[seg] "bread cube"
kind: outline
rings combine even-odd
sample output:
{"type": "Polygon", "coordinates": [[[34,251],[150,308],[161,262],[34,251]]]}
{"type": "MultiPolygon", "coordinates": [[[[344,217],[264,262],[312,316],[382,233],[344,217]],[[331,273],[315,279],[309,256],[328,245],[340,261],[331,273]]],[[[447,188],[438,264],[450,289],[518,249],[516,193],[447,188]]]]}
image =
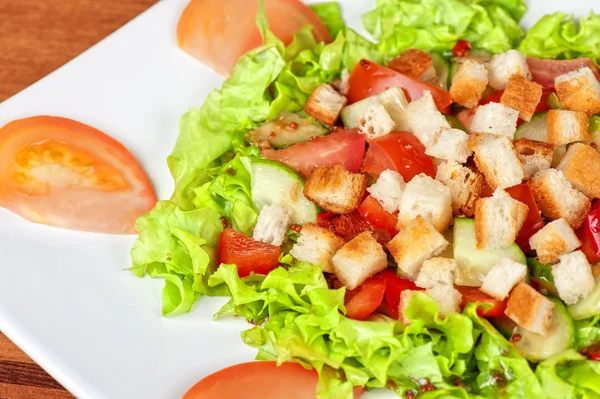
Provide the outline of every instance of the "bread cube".
{"type": "Polygon", "coordinates": [[[541,98],[542,94],[542,86],[535,82],[528,80],[523,76],[519,74],[514,74],[509,79],[508,84],[503,94],[502,94],[500,102],[504,105],[518,111],[520,118],[526,121],[530,121],[541,98]]]}
{"type": "Polygon", "coordinates": [[[513,288],[520,282],[525,281],[528,271],[528,269],[526,265],[516,262],[509,258],[502,258],[497,264],[493,266],[486,276],[481,287],[481,291],[499,300],[504,300],[513,288]]]}
{"type": "Polygon", "coordinates": [[[585,67],[559,76],[555,78],[555,86],[556,92],[563,107],[569,110],[583,112],[590,115],[600,112],[600,84],[592,71],[589,67],[585,67]]]}
{"type": "Polygon", "coordinates": [[[461,216],[472,217],[475,213],[475,203],[481,196],[486,186],[484,175],[477,171],[452,161],[447,161],[439,164],[437,168],[436,180],[440,181],[445,185],[450,188],[452,197],[452,211],[454,216],[461,216]]]}
{"type": "Polygon", "coordinates": [[[514,288],[510,294],[505,313],[508,317],[521,327],[529,331],[545,336],[547,333],[552,320],[552,315],[555,304],[523,281],[514,288]]]}
{"type": "Polygon", "coordinates": [[[388,134],[396,129],[396,124],[382,104],[377,99],[372,99],[359,119],[359,123],[358,127],[359,131],[368,141],[378,137],[388,134]]]}
{"type": "Polygon", "coordinates": [[[516,50],[511,49],[504,53],[497,54],[493,56],[488,66],[489,72],[489,85],[497,90],[501,90],[507,87],[510,77],[515,74],[521,75],[530,80],[531,76],[525,55],[516,50]]]}
{"type": "Polygon", "coordinates": [[[440,284],[443,284],[452,286],[454,283],[454,273],[456,269],[456,263],[454,259],[439,257],[434,257],[423,262],[423,263],[415,283],[418,287],[428,289],[440,284]]]}
{"type": "Polygon", "coordinates": [[[402,176],[397,172],[389,169],[382,172],[377,180],[374,184],[367,188],[367,191],[376,199],[388,213],[394,213],[399,210],[401,203],[402,195],[405,187],[405,183],[402,176]]]}
{"type": "Polygon", "coordinates": [[[373,237],[370,232],[363,232],[347,243],[343,247],[338,250],[331,260],[334,272],[336,276],[348,290],[352,290],[356,288],[369,278],[374,275],[387,268],[387,256],[381,245],[373,237]]]}
{"type": "Polygon", "coordinates": [[[426,149],[426,154],[440,159],[455,161],[459,163],[465,163],[472,152],[467,148],[468,135],[464,131],[457,129],[447,129],[441,131],[436,140],[434,145],[426,149]]]}
{"type": "Polygon", "coordinates": [[[554,278],[554,282],[560,298],[568,305],[576,303],[590,294],[594,288],[595,284],[595,280],[590,266],[584,253],[578,250],[569,254],[561,255],[558,263],[552,266],[552,274],[554,278]]]}
{"type": "Polygon", "coordinates": [[[452,84],[449,91],[453,101],[467,108],[472,108],[477,106],[488,84],[488,72],[485,65],[472,60],[467,59],[466,61],[460,64],[452,80],[452,84]]]}
{"type": "Polygon", "coordinates": [[[564,175],[574,188],[585,194],[589,198],[600,198],[600,154],[593,148],[589,145],[580,143],[576,143],[568,147],[566,153],[556,168],[562,171],[564,175]]]}
{"type": "Polygon", "coordinates": [[[404,192],[402,196],[397,227],[399,230],[417,216],[419,215],[423,217],[433,224],[438,231],[442,232],[446,230],[453,220],[452,213],[452,197],[450,189],[440,182],[422,173],[421,173],[406,184],[404,192]]]}
{"type": "Polygon", "coordinates": [[[450,125],[444,116],[437,108],[430,91],[424,91],[423,95],[409,103],[406,109],[406,118],[412,132],[421,142],[427,148],[431,147],[434,143],[439,133],[443,130],[450,129],[450,125]]]}
{"type": "Polygon", "coordinates": [[[478,168],[485,176],[487,182],[492,189],[505,188],[520,184],[525,176],[523,166],[514,147],[512,140],[507,137],[483,133],[474,133],[469,136],[468,146],[474,153],[474,159],[478,168]]]}
{"type": "Polygon", "coordinates": [[[512,140],[516,130],[516,125],[519,115],[518,111],[499,103],[494,103],[492,102],[478,107],[475,112],[470,128],[470,132],[483,133],[487,133],[505,136],[512,140]]]}
{"type": "Polygon", "coordinates": [[[404,325],[410,325],[411,322],[405,314],[405,311],[408,306],[413,295],[417,293],[423,291],[405,289],[401,292],[398,312],[402,319],[404,325]]]}
{"type": "Polygon", "coordinates": [[[340,248],[346,244],[343,239],[327,229],[317,226],[311,223],[303,225],[297,241],[290,250],[290,254],[297,260],[309,262],[313,264],[322,266],[324,272],[332,273],[333,269],[331,259],[340,248]]]}
{"type": "Polygon", "coordinates": [[[526,180],[529,179],[537,173],[543,170],[550,169],[554,155],[554,147],[550,144],[543,142],[522,138],[515,141],[514,146],[519,158],[523,164],[524,171],[526,180]]]}
{"type": "Polygon", "coordinates": [[[549,143],[556,147],[578,141],[590,140],[588,129],[588,118],[586,114],[581,112],[568,111],[564,110],[549,110],[546,117],[547,125],[547,139],[549,143]]]}
{"type": "Polygon", "coordinates": [[[440,318],[444,318],[453,313],[459,313],[462,296],[460,292],[451,284],[450,285],[444,284],[438,284],[426,290],[427,294],[433,298],[438,303],[438,314],[440,318]]]}
{"type": "Polygon", "coordinates": [[[268,205],[261,208],[253,234],[253,239],[273,245],[280,246],[290,225],[291,209],[275,205],[268,205]]]}
{"type": "Polygon", "coordinates": [[[524,222],[528,212],[528,206],[521,202],[514,199],[503,190],[498,189],[494,192],[492,197],[481,198],[476,202],[475,219],[475,228],[477,244],[477,248],[482,249],[489,249],[504,248],[514,243],[518,233],[524,222]]]}
{"type": "Polygon", "coordinates": [[[356,209],[362,200],[366,189],[366,176],[358,173],[350,173],[345,168],[340,165],[317,167],[312,172],[305,184],[304,191],[304,195],[320,207],[330,212],[341,214],[349,213],[356,209]]]}
{"type": "Polygon", "coordinates": [[[560,218],[549,223],[533,235],[529,239],[531,248],[535,250],[539,261],[543,263],[552,263],[557,260],[559,256],[569,253],[580,247],[581,243],[574,231],[564,219],[560,218]]]}
{"type": "Polygon", "coordinates": [[[432,84],[436,82],[437,75],[431,55],[424,51],[417,49],[408,49],[388,62],[388,67],[403,74],[432,84]]]}

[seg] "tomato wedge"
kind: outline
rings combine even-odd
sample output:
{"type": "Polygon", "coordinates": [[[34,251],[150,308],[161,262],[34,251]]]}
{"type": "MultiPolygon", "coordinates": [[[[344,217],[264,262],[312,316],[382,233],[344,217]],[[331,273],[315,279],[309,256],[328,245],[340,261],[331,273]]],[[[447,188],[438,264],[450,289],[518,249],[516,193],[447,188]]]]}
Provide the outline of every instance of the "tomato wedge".
{"type": "Polygon", "coordinates": [[[449,93],[433,85],[405,75],[391,69],[369,61],[362,59],[354,68],[350,74],[349,79],[349,90],[347,95],[349,103],[353,103],[363,99],[380,93],[392,87],[401,87],[406,92],[409,101],[419,98],[425,91],[430,91],[438,109],[442,112],[448,113],[452,100],[449,93]]]}
{"type": "Polygon", "coordinates": [[[246,236],[230,228],[221,231],[219,242],[217,264],[236,264],[239,276],[244,277],[252,273],[259,274],[265,274],[278,267],[281,250],[278,246],[267,244],[246,236]]]}
{"type": "Polygon", "coordinates": [[[587,234],[587,230],[585,225],[583,225],[575,231],[578,238],[582,244],[579,249],[585,254],[588,261],[592,265],[599,261],[600,261],[600,257],[593,248],[587,234]]]}
{"type": "Polygon", "coordinates": [[[507,188],[505,191],[513,198],[527,205],[528,207],[528,212],[522,227],[519,231],[516,242],[523,252],[529,252],[531,249],[529,242],[530,237],[538,231],[544,226],[544,222],[542,218],[530,188],[527,184],[520,184],[507,188]]]}
{"type": "Polygon", "coordinates": [[[381,275],[378,274],[370,278],[354,290],[347,291],[346,296],[346,301],[345,305],[347,317],[357,320],[363,320],[375,311],[381,304],[383,300],[386,287],[386,282],[381,275]]]}
{"type": "MultiPolygon", "coordinates": [[[[184,395],[182,399],[231,399],[235,398],[254,399],[315,399],[318,380],[318,373],[314,370],[308,370],[299,364],[289,362],[283,363],[279,366],[273,361],[256,361],[236,365],[223,369],[206,377],[197,383],[184,395]]],[[[359,398],[365,390],[361,387],[355,387],[354,392],[354,398],[359,398]]]]}
{"type": "Polygon", "coordinates": [[[413,281],[397,276],[397,272],[391,269],[386,269],[380,273],[386,283],[386,287],[384,296],[386,304],[388,305],[391,317],[395,319],[399,319],[399,314],[400,296],[403,290],[422,290],[421,288],[417,287],[413,281]]]}
{"type": "Polygon", "coordinates": [[[479,306],[477,309],[477,315],[485,317],[495,317],[504,315],[508,299],[501,301],[494,298],[486,294],[476,287],[458,286],[455,288],[461,293],[462,297],[461,307],[465,307],[469,303],[474,303],[478,302],[493,305],[490,309],[485,312],[479,306]]]}
{"type": "Polygon", "coordinates": [[[295,169],[305,176],[309,176],[312,171],[315,167],[328,166],[339,164],[349,171],[354,173],[359,171],[364,156],[366,140],[355,130],[341,130],[328,135],[316,138],[307,142],[295,144],[287,148],[279,150],[267,149],[263,151],[264,158],[281,162],[295,169]]]}
{"type": "Polygon", "coordinates": [[[119,234],[135,234],[135,219],[151,210],[156,201],[150,181],[132,154],[116,140],[94,128],[70,119],[47,116],[36,116],[11,122],[0,129],[0,205],[31,221],[58,227],[77,230],[119,234]]]}
{"type": "Polygon", "coordinates": [[[363,216],[372,226],[378,229],[382,229],[388,231],[393,237],[397,232],[396,228],[398,213],[391,214],[384,209],[377,199],[376,199],[369,194],[357,209],[357,212],[363,216]]]}
{"type": "Polygon", "coordinates": [[[401,174],[406,182],[410,181],[413,177],[421,173],[424,173],[434,178],[436,174],[436,168],[432,158],[425,154],[425,148],[418,138],[412,134],[407,132],[397,132],[382,136],[370,141],[366,156],[361,171],[370,174],[375,177],[378,177],[380,173],[387,169],[394,170],[401,174]]]}
{"type": "MultiPolygon", "coordinates": [[[[183,12],[178,23],[176,35],[178,46],[192,56],[207,64],[221,74],[228,75],[240,56],[246,52],[261,45],[262,39],[255,22],[259,1],[255,0],[244,1],[232,0],[191,0],[183,12]]],[[[317,42],[323,41],[330,42],[331,38],[325,26],[314,12],[302,2],[297,0],[265,0],[265,7],[270,30],[287,45],[293,41],[293,33],[308,25],[312,26],[314,35],[317,42]]]]}

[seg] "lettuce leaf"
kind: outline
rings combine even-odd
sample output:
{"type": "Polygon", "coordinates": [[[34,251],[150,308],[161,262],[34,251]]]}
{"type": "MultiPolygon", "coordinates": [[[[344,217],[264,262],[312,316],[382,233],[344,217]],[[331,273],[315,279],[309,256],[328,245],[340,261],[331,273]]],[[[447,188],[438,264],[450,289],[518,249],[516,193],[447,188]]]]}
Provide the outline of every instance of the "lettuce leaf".
{"type": "Polygon", "coordinates": [[[550,399],[579,398],[591,399],[600,397],[600,362],[587,360],[587,358],[574,350],[569,350],[554,356],[539,364],[536,370],[536,374],[543,386],[546,397],[550,399]]]}
{"type": "Polygon", "coordinates": [[[315,4],[310,6],[327,28],[332,38],[337,37],[338,33],[344,29],[346,25],[342,17],[340,5],[337,1],[331,1],[315,4]]]}
{"type": "Polygon", "coordinates": [[[600,315],[591,318],[580,320],[575,321],[575,344],[577,349],[580,350],[594,344],[600,343],[600,315]]]}

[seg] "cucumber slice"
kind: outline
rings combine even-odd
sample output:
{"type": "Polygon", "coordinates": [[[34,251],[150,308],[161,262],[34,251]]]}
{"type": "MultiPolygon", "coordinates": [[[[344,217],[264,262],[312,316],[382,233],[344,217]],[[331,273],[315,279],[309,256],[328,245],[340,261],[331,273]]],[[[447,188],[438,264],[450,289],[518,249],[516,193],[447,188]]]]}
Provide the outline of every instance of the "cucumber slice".
{"type": "Polygon", "coordinates": [[[299,225],[309,222],[315,222],[317,217],[318,209],[312,202],[305,198],[303,193],[304,185],[303,179],[296,172],[284,165],[276,161],[260,160],[256,160],[251,162],[251,191],[253,203],[256,210],[259,211],[266,205],[278,205],[292,209],[291,222],[299,225]]]}
{"type": "Polygon", "coordinates": [[[355,128],[359,126],[361,117],[371,101],[379,101],[386,110],[397,125],[397,130],[408,130],[409,128],[405,113],[405,107],[409,104],[402,88],[398,87],[393,87],[377,95],[369,97],[343,108],[340,114],[340,117],[345,126],[349,128],[355,128]]]}
{"type": "Polygon", "coordinates": [[[530,121],[522,123],[516,130],[515,136],[515,140],[522,138],[526,138],[532,140],[547,142],[547,135],[546,130],[547,126],[546,121],[546,112],[542,112],[534,115],[530,121]]]}
{"type": "Polygon", "coordinates": [[[560,110],[562,107],[559,99],[558,98],[557,94],[553,92],[554,93],[551,93],[547,100],[547,104],[550,109],[560,110]]]}
{"type": "Polygon", "coordinates": [[[516,332],[522,337],[514,343],[516,348],[527,360],[538,362],[546,359],[558,353],[560,353],[574,346],[575,328],[573,320],[566,308],[560,300],[549,297],[549,299],[555,303],[555,307],[553,311],[551,324],[547,334],[543,336],[539,334],[528,331],[518,326],[516,332]]]}
{"type": "Polygon", "coordinates": [[[567,306],[570,313],[574,320],[579,320],[598,315],[600,315],[600,275],[596,279],[596,283],[594,288],[592,292],[585,298],[581,300],[575,304],[567,306]]]}
{"type": "MultiPolygon", "coordinates": [[[[596,133],[600,132],[600,116],[594,115],[595,116],[590,116],[588,119],[588,131],[591,135],[591,133],[596,133]]],[[[596,141],[595,138],[594,141],[596,141]]]]}
{"type": "Polygon", "coordinates": [[[445,115],[446,120],[447,120],[450,125],[451,128],[456,129],[462,130],[466,132],[466,128],[465,127],[456,116],[452,115],[445,115]]]}
{"type": "Polygon", "coordinates": [[[490,320],[494,326],[505,338],[510,339],[515,332],[517,328],[516,323],[506,316],[501,316],[497,317],[490,318],[490,320]]]}
{"type": "Polygon", "coordinates": [[[503,258],[507,257],[519,263],[526,264],[526,257],[518,246],[513,243],[510,247],[499,249],[476,249],[475,223],[473,219],[461,218],[455,218],[454,223],[454,241],[453,245],[454,257],[457,264],[456,276],[455,280],[457,285],[472,286],[478,287],[482,285],[483,279],[494,265],[503,258]]]}
{"type": "Polygon", "coordinates": [[[534,258],[527,258],[527,264],[529,269],[530,279],[538,284],[540,289],[540,292],[546,295],[551,295],[558,298],[558,293],[554,284],[554,280],[551,269],[551,265],[542,263],[534,258]]]}
{"type": "Polygon", "coordinates": [[[433,65],[436,71],[436,81],[435,85],[445,90],[447,90],[449,84],[448,80],[449,76],[450,64],[444,57],[437,53],[434,52],[430,53],[432,59],[433,65]]]}
{"type": "Polygon", "coordinates": [[[296,114],[288,111],[284,111],[274,120],[266,123],[249,133],[252,141],[258,143],[265,140],[269,140],[274,147],[281,147],[307,141],[313,137],[324,135],[328,130],[316,123],[307,119],[303,118],[296,114]]]}

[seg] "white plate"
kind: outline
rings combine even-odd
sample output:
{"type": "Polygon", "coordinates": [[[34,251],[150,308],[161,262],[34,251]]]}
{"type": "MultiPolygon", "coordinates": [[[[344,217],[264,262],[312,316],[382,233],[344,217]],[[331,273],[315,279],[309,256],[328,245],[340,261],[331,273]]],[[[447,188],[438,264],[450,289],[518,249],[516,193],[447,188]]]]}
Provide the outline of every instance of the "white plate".
{"type": "MultiPolygon", "coordinates": [[[[211,321],[211,315],[224,303],[222,299],[201,298],[188,315],[165,319],[160,316],[160,289],[163,282],[137,278],[122,270],[130,265],[129,251],[135,237],[112,236],[72,232],[29,223],[0,208],[0,329],[78,398],[163,398],[178,397],[200,378],[223,367],[253,359],[256,351],[240,342],[239,332],[249,326],[240,320],[211,321]]],[[[105,40],[57,71],[0,105],[0,126],[14,119],[41,114],[69,117],[91,125],[117,138],[134,153],[149,175],[160,198],[169,198],[173,187],[165,161],[177,136],[179,116],[190,107],[200,105],[209,91],[221,85],[222,79],[208,68],[178,50],[174,40],[175,25],[187,0],[164,0],[105,40]]],[[[524,20],[526,26],[537,20],[542,14],[562,9],[581,15],[586,14],[595,1],[531,0],[531,10],[524,20]]],[[[346,20],[354,27],[360,27],[360,14],[373,6],[372,0],[342,0],[346,20]]]]}

